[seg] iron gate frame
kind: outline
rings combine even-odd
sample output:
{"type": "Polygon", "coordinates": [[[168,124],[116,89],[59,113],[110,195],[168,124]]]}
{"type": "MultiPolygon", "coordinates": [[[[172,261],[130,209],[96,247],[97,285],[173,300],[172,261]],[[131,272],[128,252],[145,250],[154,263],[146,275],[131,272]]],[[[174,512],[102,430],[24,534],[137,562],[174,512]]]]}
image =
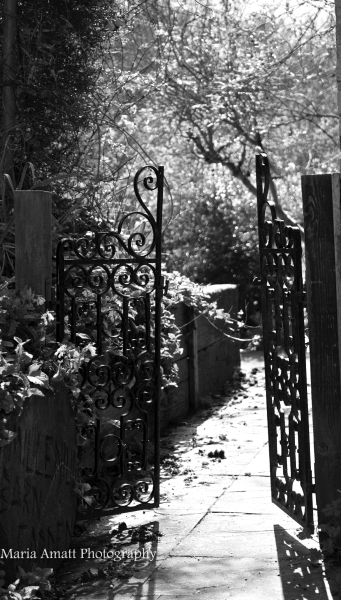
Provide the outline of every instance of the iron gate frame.
{"type": "MultiPolygon", "coordinates": [[[[106,501],[99,507],[89,507],[81,516],[90,518],[156,508],[160,499],[160,408],[161,386],[161,305],[164,283],[161,271],[162,219],[164,180],[164,167],[147,165],[137,171],[134,178],[134,192],[139,206],[138,210],[123,214],[116,231],[96,232],[90,241],[85,235],[70,236],[59,241],[56,252],[57,282],[56,290],[57,342],[63,342],[65,334],[65,319],[69,316],[70,342],[77,343],[77,311],[76,292],[73,298],[68,291],[71,269],[78,269],[88,285],[93,287],[90,278],[96,279],[93,272],[97,267],[108,275],[107,285],[122,298],[122,351],[129,363],[129,331],[128,312],[129,302],[135,296],[124,296],[121,288],[129,283],[143,289],[138,299],[144,298],[146,326],[145,343],[146,353],[151,353],[154,358],[152,367],[147,357],[143,365],[133,364],[131,378],[126,387],[131,386],[132,408],[127,416],[144,401],[155,391],[151,401],[154,444],[153,470],[148,471],[149,479],[146,483],[141,476],[131,489],[125,483],[120,490],[122,502],[128,498],[129,502],[123,505],[115,504],[113,487],[118,478],[106,481],[111,486],[106,501]],[[144,230],[131,233],[128,238],[121,234],[128,219],[135,216],[142,218],[152,234],[152,241],[148,242],[144,230]],[[139,191],[140,177],[145,170],[148,174],[143,179],[143,188],[148,191],[157,190],[156,219],[143,201],[139,191]],[[151,336],[150,298],[154,293],[154,334],[151,336]],[[151,273],[154,277],[152,290],[146,292],[151,273]],[[122,295],[118,291],[118,285],[114,277],[123,269],[119,277],[122,295]],[[138,500],[139,495],[149,496],[147,501],[138,500]],[[125,258],[115,256],[117,248],[125,258]],[[152,482],[152,489],[149,493],[150,478],[152,482]],[[68,310],[66,298],[71,306],[68,310]],[[153,352],[149,350],[154,345],[153,352]]],[[[98,502],[103,492],[97,487],[99,480],[103,488],[103,470],[101,466],[102,453],[100,416],[97,416],[93,431],[95,444],[93,473],[89,478],[98,502]]],[[[97,293],[95,304],[96,308],[97,355],[88,363],[94,366],[96,358],[103,363],[103,320],[101,310],[103,293],[97,293]]],[[[148,412],[141,409],[142,419],[135,419],[132,428],[144,429],[141,456],[141,472],[147,470],[149,434],[148,412]]],[[[127,476],[127,470],[136,467],[126,460],[127,448],[123,424],[129,423],[124,416],[120,418],[120,441],[117,460],[120,466],[120,477],[127,476]]],[[[106,364],[97,365],[96,373],[101,377],[103,368],[111,371],[111,380],[116,385],[125,367],[121,365],[110,367],[106,364]]],[[[90,377],[90,366],[83,366],[81,387],[90,377]]],[[[76,288],[83,284],[76,275],[72,281],[76,288]]],[[[114,405],[114,391],[109,402],[114,405]]],[[[102,284],[97,277],[95,286],[102,284]]]]}
{"type": "Polygon", "coordinates": [[[270,171],[269,160],[265,153],[256,155],[257,204],[260,264],[261,310],[262,314],[267,410],[271,489],[272,502],[304,527],[314,532],[313,504],[312,497],[314,490],[311,467],[306,366],[304,310],[306,303],[302,274],[302,254],[301,235],[298,227],[287,226],[282,219],[277,218],[275,203],[268,199],[270,184],[270,171]],[[303,494],[293,490],[294,481],[299,482],[303,494]],[[266,214],[267,207],[271,213],[271,220],[267,220],[266,214]],[[285,416],[285,407],[290,408],[290,413],[285,416]],[[278,475],[279,467],[282,472],[278,475]]]}

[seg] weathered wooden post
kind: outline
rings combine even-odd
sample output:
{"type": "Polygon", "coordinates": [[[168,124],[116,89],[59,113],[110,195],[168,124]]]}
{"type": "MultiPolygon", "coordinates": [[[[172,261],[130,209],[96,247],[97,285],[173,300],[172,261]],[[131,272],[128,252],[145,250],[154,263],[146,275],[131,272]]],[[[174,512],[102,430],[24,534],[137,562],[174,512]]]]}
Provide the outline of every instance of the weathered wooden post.
{"type": "MultiPolygon", "coordinates": [[[[17,67],[16,63],[17,51],[16,47],[17,41],[17,8],[18,0],[3,0],[2,23],[2,112],[1,116],[2,128],[2,138],[1,142],[4,162],[3,163],[4,172],[10,174],[13,180],[13,156],[12,158],[13,143],[10,137],[14,133],[16,124],[16,95],[15,91],[17,82],[16,81],[17,67]]],[[[8,218],[7,208],[3,205],[4,218],[4,222],[7,222],[8,218]]]]}
{"type": "Polygon", "coordinates": [[[311,371],[311,384],[314,436],[315,462],[315,483],[319,525],[325,523],[329,518],[322,512],[326,505],[332,501],[341,498],[341,449],[341,379],[340,375],[341,309],[341,231],[340,208],[340,174],[323,174],[302,176],[302,185],[306,247],[307,291],[311,371]]]}
{"type": "Polygon", "coordinates": [[[50,192],[36,190],[34,191],[15,191],[14,197],[15,229],[15,262],[16,290],[21,290],[25,285],[31,288],[36,293],[45,297],[48,302],[51,298],[52,256],[52,229],[51,225],[52,207],[52,196],[50,192]]]}
{"type": "MultiPolygon", "coordinates": [[[[52,389],[44,390],[44,397],[35,395],[25,401],[24,409],[20,415],[11,414],[8,425],[17,435],[11,443],[0,449],[0,543],[8,584],[18,577],[15,568],[19,565],[29,572],[35,563],[42,567],[57,567],[63,558],[67,558],[76,514],[76,497],[74,491],[77,465],[76,428],[67,388],[61,381],[52,389]]],[[[52,266],[52,244],[51,223],[52,205],[50,192],[38,191],[16,191],[14,203],[16,242],[15,250],[16,286],[17,292],[26,286],[49,300],[52,266]]]]}

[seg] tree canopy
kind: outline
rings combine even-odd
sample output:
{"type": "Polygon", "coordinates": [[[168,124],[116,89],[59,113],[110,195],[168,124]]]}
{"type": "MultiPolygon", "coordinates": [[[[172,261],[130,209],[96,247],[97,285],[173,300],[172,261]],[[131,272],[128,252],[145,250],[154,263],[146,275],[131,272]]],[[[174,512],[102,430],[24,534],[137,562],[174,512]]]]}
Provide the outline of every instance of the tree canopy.
{"type": "Polygon", "coordinates": [[[250,283],[256,267],[256,227],[254,153],[264,149],[269,156],[272,176],[271,189],[280,216],[290,223],[301,223],[300,174],[332,170],[339,156],[335,77],[335,51],[332,3],[318,0],[269,3],[263,6],[229,0],[190,0],[185,3],[174,0],[147,0],[141,3],[88,0],[84,1],[30,0],[18,3],[18,69],[16,85],[17,111],[15,158],[18,173],[27,159],[33,163],[41,179],[66,173],[70,178],[53,182],[55,213],[63,227],[102,227],[114,224],[121,210],[131,206],[127,183],[132,172],[145,160],[164,165],[169,190],[165,210],[167,223],[172,218],[164,235],[168,266],[180,270],[202,282],[229,282],[250,283]]]}

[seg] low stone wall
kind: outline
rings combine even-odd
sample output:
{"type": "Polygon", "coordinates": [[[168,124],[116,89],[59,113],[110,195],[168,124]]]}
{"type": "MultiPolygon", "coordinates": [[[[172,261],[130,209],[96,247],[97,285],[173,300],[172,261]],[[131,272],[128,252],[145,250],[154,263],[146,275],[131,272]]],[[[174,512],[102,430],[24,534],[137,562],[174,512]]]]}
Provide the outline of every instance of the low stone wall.
{"type": "MultiPolygon", "coordinates": [[[[240,344],[224,336],[224,333],[238,336],[237,330],[233,333],[222,320],[216,320],[213,325],[202,315],[193,321],[193,312],[184,304],[180,304],[175,311],[175,322],[182,330],[181,346],[183,350],[182,355],[174,358],[179,370],[179,380],[178,387],[167,390],[163,395],[160,413],[161,431],[165,429],[169,424],[177,422],[184,418],[191,409],[196,409],[201,399],[211,393],[218,393],[225,382],[231,378],[234,368],[240,365],[240,344]],[[193,334],[196,339],[193,345],[193,334]]],[[[210,294],[211,300],[217,301],[218,308],[222,308],[237,320],[238,304],[238,289],[236,285],[228,284],[206,286],[205,291],[210,294]]]]}

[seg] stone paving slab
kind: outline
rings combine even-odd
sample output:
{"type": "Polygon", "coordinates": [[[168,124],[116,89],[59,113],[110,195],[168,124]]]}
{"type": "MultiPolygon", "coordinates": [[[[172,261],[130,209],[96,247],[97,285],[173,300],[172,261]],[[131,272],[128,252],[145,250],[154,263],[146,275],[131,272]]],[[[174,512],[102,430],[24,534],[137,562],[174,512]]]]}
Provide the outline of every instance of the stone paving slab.
{"type": "Polygon", "coordinates": [[[237,512],[245,514],[278,515],[278,507],[271,502],[269,488],[264,489],[254,490],[251,497],[248,490],[238,491],[232,489],[223,494],[215,503],[211,508],[211,512],[227,513],[237,512]]]}
{"type": "MultiPolygon", "coordinates": [[[[215,592],[221,595],[216,597],[224,598],[224,594],[254,589],[256,583],[263,588],[277,567],[270,564],[264,564],[264,570],[253,572],[249,561],[244,559],[238,562],[238,574],[236,570],[236,565],[221,558],[199,559],[192,557],[181,558],[171,557],[165,561],[151,577],[136,590],[131,589],[131,598],[145,597],[150,598],[156,598],[163,595],[168,598],[190,595],[215,592]],[[244,577],[240,577],[241,569],[244,577]]],[[[281,586],[280,581],[276,579],[275,584],[279,592],[281,586]]],[[[115,599],[121,596],[115,594],[115,599]]]]}
{"type": "Polygon", "coordinates": [[[262,558],[262,564],[257,559],[239,557],[227,559],[221,558],[169,557],[146,582],[140,585],[132,582],[126,585],[124,589],[114,586],[114,599],[133,598],[146,598],[150,599],[163,598],[215,598],[219,600],[226,598],[233,598],[237,600],[251,600],[258,599],[281,600],[289,598],[297,600],[301,598],[327,600],[328,596],[324,589],[321,569],[317,569],[314,573],[309,573],[307,569],[301,566],[301,560],[293,565],[292,572],[287,582],[287,594],[283,596],[283,588],[277,560],[270,557],[268,559],[262,558]]]}
{"type": "MultiPolygon", "coordinates": [[[[271,560],[276,554],[275,525],[274,518],[263,514],[251,514],[237,513],[233,514],[217,513],[209,513],[170,553],[175,556],[189,556],[228,557],[240,551],[242,557],[249,557],[257,562],[267,557],[271,560]]],[[[286,531],[296,532],[299,526],[288,517],[284,516],[281,520],[285,523],[286,531]]]]}

